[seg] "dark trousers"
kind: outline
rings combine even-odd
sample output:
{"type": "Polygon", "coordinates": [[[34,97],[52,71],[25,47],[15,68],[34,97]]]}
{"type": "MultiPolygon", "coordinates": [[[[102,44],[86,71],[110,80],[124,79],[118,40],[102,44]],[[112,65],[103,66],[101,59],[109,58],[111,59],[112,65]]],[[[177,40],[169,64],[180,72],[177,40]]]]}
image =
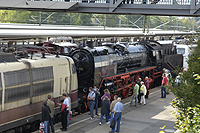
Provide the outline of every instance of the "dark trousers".
{"type": "Polygon", "coordinates": [[[149,90],[147,90],[147,92],[145,96],[145,98],[147,98],[148,100],[149,90]]]}
{"type": "Polygon", "coordinates": [[[161,96],[162,98],[166,98],[166,89],[162,84],[161,89],[161,96]]]}
{"type": "Polygon", "coordinates": [[[67,129],[67,116],[69,112],[70,111],[65,111],[67,112],[61,112],[61,119],[62,129],[67,129]]]}
{"type": "Polygon", "coordinates": [[[114,132],[115,132],[115,127],[117,122],[117,127],[116,132],[119,132],[120,128],[121,114],[121,112],[116,112],[114,117],[115,123],[114,129],[113,127],[111,131],[114,132]]]}
{"type": "Polygon", "coordinates": [[[50,126],[49,121],[44,121],[44,133],[50,133],[50,126]]]}
{"type": "Polygon", "coordinates": [[[93,112],[95,104],[95,101],[94,100],[90,100],[89,103],[90,110],[91,116],[91,118],[94,118],[94,113],[93,112]]]}
{"type": "Polygon", "coordinates": [[[140,103],[141,98],[141,94],[139,92],[138,99],[138,103],[140,103]]]}
{"type": "MultiPolygon", "coordinates": [[[[104,114],[101,114],[100,121],[101,122],[102,122],[104,114]]],[[[106,122],[108,122],[108,115],[105,115],[106,119],[106,122]]]]}
{"type": "Polygon", "coordinates": [[[96,98],[95,101],[95,109],[97,115],[98,113],[98,98],[96,98]]]}
{"type": "Polygon", "coordinates": [[[51,118],[50,123],[51,129],[53,133],[55,132],[54,127],[54,120],[55,119],[51,118]]]}

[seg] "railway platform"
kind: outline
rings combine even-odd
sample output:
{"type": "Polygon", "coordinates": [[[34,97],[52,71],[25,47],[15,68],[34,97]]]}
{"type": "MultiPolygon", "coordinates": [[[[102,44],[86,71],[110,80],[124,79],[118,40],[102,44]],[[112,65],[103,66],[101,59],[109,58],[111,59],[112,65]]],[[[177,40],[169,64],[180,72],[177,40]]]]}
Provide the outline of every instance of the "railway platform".
{"type": "MultiPolygon", "coordinates": [[[[156,88],[150,90],[150,95],[148,99],[146,99],[146,105],[142,106],[143,105],[139,105],[136,107],[134,106],[130,107],[129,105],[131,97],[121,100],[124,105],[124,111],[122,117],[122,122],[120,128],[120,132],[123,133],[159,133],[160,131],[164,131],[166,133],[173,133],[177,130],[174,127],[174,123],[175,121],[172,114],[169,113],[174,109],[170,106],[171,102],[171,101],[175,96],[171,93],[167,95],[167,98],[160,98],[160,87],[156,87],[156,88]],[[164,128],[163,130],[161,129],[164,128]]],[[[90,114],[89,116],[87,112],[80,115],[74,116],[71,121],[70,119],[70,124],[67,131],[63,133],[107,133],[111,130],[109,126],[111,126],[106,124],[105,120],[103,120],[103,124],[99,126],[99,122],[100,118],[97,116],[92,120],[90,120],[90,114]]],[[[56,133],[62,133],[59,129],[60,129],[61,125],[60,123],[59,123],[55,125],[55,129],[56,133]]],[[[33,133],[38,133],[38,131],[37,131],[33,133]]],[[[100,109],[99,107],[99,111],[100,113],[100,109]]]]}

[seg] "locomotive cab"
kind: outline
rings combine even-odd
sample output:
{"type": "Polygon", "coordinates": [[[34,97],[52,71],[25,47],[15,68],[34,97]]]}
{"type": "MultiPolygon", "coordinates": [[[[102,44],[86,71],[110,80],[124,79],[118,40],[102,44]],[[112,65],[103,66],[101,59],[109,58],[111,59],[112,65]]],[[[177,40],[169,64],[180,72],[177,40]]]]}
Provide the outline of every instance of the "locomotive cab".
{"type": "Polygon", "coordinates": [[[157,66],[157,69],[155,70],[160,71],[162,70],[162,64],[163,60],[162,53],[162,48],[159,44],[158,42],[152,41],[147,41],[146,44],[147,48],[148,46],[149,52],[149,56],[148,61],[150,66],[157,66]]]}

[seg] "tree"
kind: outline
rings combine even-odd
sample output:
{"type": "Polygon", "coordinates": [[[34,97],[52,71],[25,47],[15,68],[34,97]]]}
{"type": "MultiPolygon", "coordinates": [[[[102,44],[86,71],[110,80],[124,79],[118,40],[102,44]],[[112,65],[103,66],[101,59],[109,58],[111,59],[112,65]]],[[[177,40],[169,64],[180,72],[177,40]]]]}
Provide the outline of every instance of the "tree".
{"type": "Polygon", "coordinates": [[[188,30],[192,30],[192,23],[190,19],[188,18],[184,18],[183,20],[182,18],[181,25],[185,26],[184,27],[184,29],[188,30]]]}
{"type": "Polygon", "coordinates": [[[83,14],[80,13],[78,14],[74,14],[73,19],[74,17],[73,22],[74,24],[78,25],[87,26],[91,26],[92,25],[92,21],[91,20],[92,14],[85,14],[81,13],[83,14]]]}
{"type": "Polygon", "coordinates": [[[190,56],[188,61],[187,61],[189,65],[189,69],[179,74],[179,79],[182,83],[180,85],[176,84],[175,80],[173,78],[170,83],[171,91],[176,97],[172,102],[172,106],[177,109],[174,113],[176,117],[177,121],[174,126],[181,131],[179,132],[188,132],[195,133],[200,131],[200,126],[195,125],[200,123],[199,122],[200,118],[196,116],[200,114],[200,88],[199,79],[200,79],[198,74],[200,74],[200,57],[199,59],[200,51],[200,42],[199,40],[198,45],[191,55],[190,56]]]}
{"type": "Polygon", "coordinates": [[[0,23],[6,23],[4,22],[9,23],[17,23],[15,22],[20,23],[27,23],[30,19],[31,17],[30,16],[34,14],[36,14],[39,12],[22,11],[16,10],[0,10],[0,23]]]}
{"type": "MultiPolygon", "coordinates": [[[[41,19],[42,17],[42,24],[46,24],[65,25],[72,25],[93,26],[97,26],[116,27],[121,27],[138,28],[138,27],[142,28],[143,26],[143,17],[140,15],[130,15],[104,14],[97,14],[91,15],[93,14],[79,13],[75,13],[55,12],[42,12],[41,19]]],[[[180,29],[181,30],[192,30],[192,25],[193,25],[190,19],[191,18],[183,18],[179,19],[176,17],[150,16],[150,23],[149,21],[150,27],[148,28],[154,28],[160,25],[159,29],[168,30],[180,29]],[[175,28],[177,26],[180,28],[175,28]]],[[[38,24],[39,22],[39,12],[35,11],[31,11],[9,10],[1,10],[0,13],[0,23],[25,23],[29,24],[31,23],[38,24]]],[[[200,28],[195,26],[196,25],[200,22],[198,18],[195,18],[194,27],[196,28],[200,28]]]]}

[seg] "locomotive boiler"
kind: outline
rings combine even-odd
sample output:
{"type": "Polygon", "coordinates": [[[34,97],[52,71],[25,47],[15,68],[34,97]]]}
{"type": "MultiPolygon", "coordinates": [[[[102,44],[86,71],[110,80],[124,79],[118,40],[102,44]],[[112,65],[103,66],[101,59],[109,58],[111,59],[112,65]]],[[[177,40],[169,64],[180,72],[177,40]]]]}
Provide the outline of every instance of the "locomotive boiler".
{"type": "Polygon", "coordinates": [[[77,76],[75,66],[73,60],[69,57],[56,57],[55,55],[51,56],[45,56],[41,57],[41,55],[32,57],[32,59],[23,59],[17,60],[13,54],[5,54],[1,53],[0,56],[0,74],[1,72],[0,81],[0,132],[11,130],[22,132],[23,131],[30,127],[32,131],[33,130],[38,129],[41,117],[42,105],[43,100],[47,99],[47,95],[51,95],[55,104],[55,118],[59,117],[60,107],[56,104],[60,102],[62,93],[68,92],[71,99],[71,108],[73,109],[78,106],[78,93],[77,76]]]}
{"type": "Polygon", "coordinates": [[[130,68],[134,68],[146,66],[147,64],[147,50],[144,46],[139,44],[131,45],[130,44],[127,48],[124,44],[105,43],[100,47],[94,47],[88,46],[84,48],[80,48],[75,50],[70,53],[70,55],[73,59],[75,62],[76,67],[78,74],[79,89],[79,93],[86,93],[88,92],[88,88],[89,86],[93,86],[94,83],[98,85],[98,87],[102,77],[115,74],[126,71],[126,69],[130,68]]]}
{"type": "MultiPolygon", "coordinates": [[[[101,45],[103,46],[98,47],[94,47],[90,45],[86,47],[82,48],[78,48],[74,50],[69,53],[75,63],[78,77],[79,98],[80,98],[82,102],[79,102],[82,110],[87,110],[87,104],[86,97],[88,92],[88,88],[93,86],[94,82],[99,88],[102,95],[105,88],[109,89],[111,92],[111,96],[118,95],[125,98],[127,97],[133,88],[132,83],[133,80],[137,80],[140,76],[143,80],[145,76],[148,76],[150,81],[151,86],[160,84],[163,65],[167,62],[172,65],[180,61],[182,57],[176,54],[176,47],[173,46],[173,44],[169,45],[162,45],[155,41],[145,41],[141,42],[128,43],[124,42],[113,44],[115,43],[105,43],[101,45]],[[172,63],[170,62],[170,58],[174,58],[172,63]]],[[[181,63],[175,65],[178,65],[181,67],[181,63]]]]}

